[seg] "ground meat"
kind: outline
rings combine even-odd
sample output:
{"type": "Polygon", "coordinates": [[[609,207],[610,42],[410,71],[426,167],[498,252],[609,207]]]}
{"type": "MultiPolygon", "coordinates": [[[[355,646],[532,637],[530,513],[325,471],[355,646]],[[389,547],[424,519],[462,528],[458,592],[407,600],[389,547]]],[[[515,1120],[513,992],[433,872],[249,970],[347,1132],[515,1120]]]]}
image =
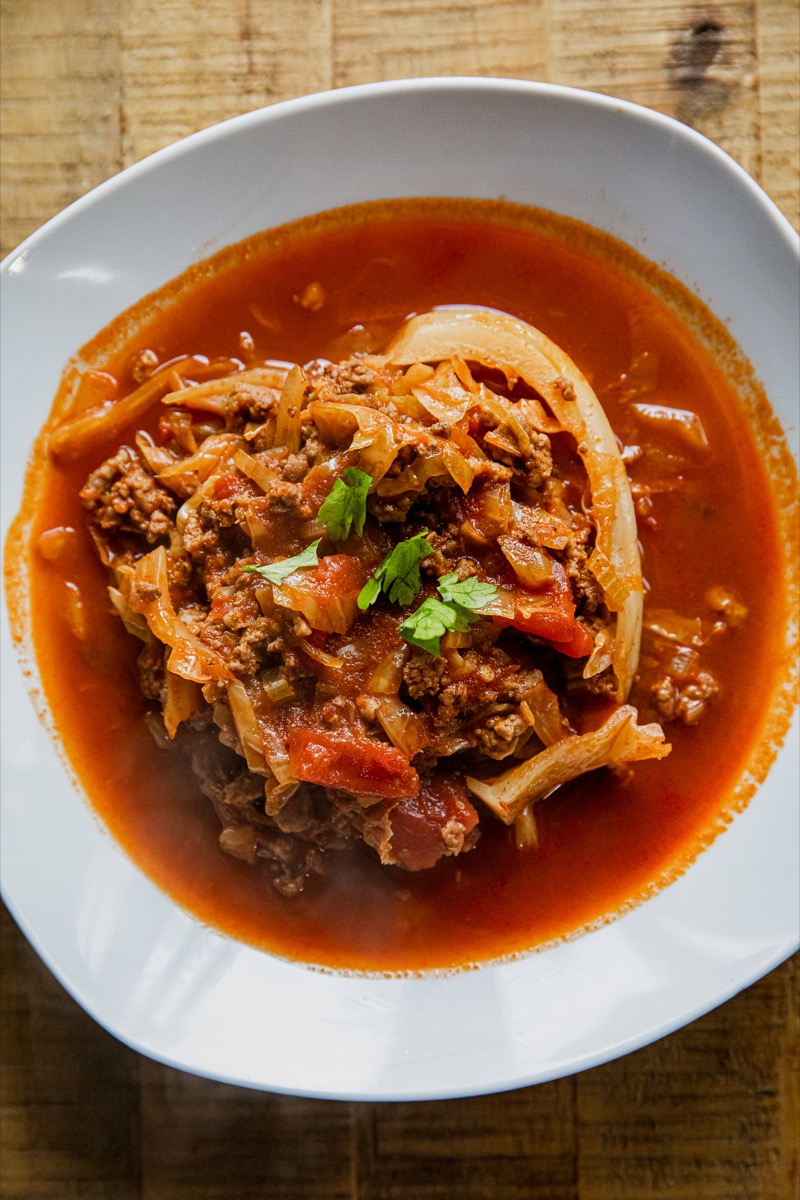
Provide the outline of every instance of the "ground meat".
{"type": "Polygon", "coordinates": [[[530,699],[538,708],[540,692],[545,691],[555,705],[555,714],[548,712],[549,723],[561,730],[557,702],[545,685],[540,671],[522,669],[503,651],[489,643],[460,651],[457,663],[450,664],[445,656],[439,659],[415,652],[404,668],[404,687],[410,703],[415,703],[426,716],[434,743],[443,752],[457,742],[459,748],[476,747],[492,758],[503,758],[514,750],[518,740],[528,727],[518,708],[521,699],[530,699]]]}
{"type": "Polygon", "coordinates": [[[229,658],[229,666],[238,674],[249,678],[256,674],[272,656],[269,645],[274,640],[280,629],[280,623],[277,619],[262,616],[249,623],[239,637],[235,648],[229,658]]]}
{"type": "Polygon", "coordinates": [[[416,458],[420,448],[419,444],[413,443],[399,447],[392,462],[387,471],[384,478],[391,479],[397,477],[416,458]]]}
{"type": "Polygon", "coordinates": [[[362,393],[370,389],[376,381],[376,371],[357,357],[343,364],[327,366],[324,372],[325,385],[333,394],[362,393]]]}
{"type": "Polygon", "coordinates": [[[273,885],[279,893],[287,897],[296,896],[304,890],[308,879],[312,874],[322,874],[323,868],[320,853],[315,847],[307,845],[294,836],[273,837],[269,846],[260,847],[257,853],[261,856],[271,859],[271,872],[273,885]]]}
{"type": "Polygon", "coordinates": [[[342,849],[355,834],[345,815],[336,812],[321,790],[302,787],[284,805],[277,819],[267,815],[264,809],[264,778],[245,769],[238,754],[225,747],[238,747],[230,711],[225,703],[214,707],[214,716],[219,728],[219,741],[210,730],[197,735],[193,744],[192,765],[202,791],[212,802],[221,825],[220,844],[225,852],[253,864],[259,859],[265,859],[272,883],[283,895],[292,896],[302,891],[309,876],[321,870],[320,848],[342,849]]]}
{"type": "Polygon", "coordinates": [[[274,816],[275,825],[283,832],[298,835],[317,846],[326,849],[342,849],[355,838],[355,830],[345,811],[339,808],[326,793],[325,789],[308,785],[301,785],[274,816]]]}
{"type": "Polygon", "coordinates": [[[593,537],[593,528],[587,519],[575,529],[564,552],[564,561],[579,611],[583,616],[595,613],[604,603],[603,592],[587,565],[591,550],[590,542],[593,537]]]}
{"type": "Polygon", "coordinates": [[[518,740],[528,728],[523,718],[517,713],[497,714],[489,717],[472,731],[478,748],[488,756],[494,759],[502,759],[514,750],[518,740]]]}
{"type": "Polygon", "coordinates": [[[301,486],[297,483],[282,481],[276,481],[272,486],[267,499],[268,507],[278,513],[293,513],[303,519],[310,519],[315,513],[314,507],[305,495],[301,486]]]}
{"type": "Polygon", "coordinates": [[[309,462],[307,457],[303,454],[297,453],[288,456],[281,472],[283,479],[289,482],[297,483],[303,478],[308,471],[309,467],[309,462]]]}
{"type": "Polygon", "coordinates": [[[137,581],[131,584],[129,596],[129,600],[134,611],[138,612],[157,599],[160,594],[158,587],[154,584],[142,581],[137,581]]]}
{"type": "Polygon", "coordinates": [[[415,497],[411,493],[407,493],[397,498],[376,500],[370,495],[367,506],[369,513],[382,523],[396,523],[401,524],[405,522],[408,514],[413,505],[415,497]]]}
{"type": "Polygon", "coordinates": [[[258,776],[245,771],[222,785],[219,795],[219,802],[227,808],[248,811],[262,803],[264,794],[263,780],[258,776]]]}
{"type": "Polygon", "coordinates": [[[228,428],[240,427],[244,420],[255,422],[263,422],[274,410],[277,399],[280,393],[277,389],[244,382],[232,382],[228,392],[215,397],[215,410],[226,417],[226,424],[228,428]]]}
{"type": "Polygon", "coordinates": [[[442,678],[446,668],[446,663],[442,658],[437,659],[423,653],[415,652],[404,666],[403,677],[405,685],[411,698],[417,700],[426,695],[435,695],[439,692],[442,678]]]}
{"type": "Polygon", "coordinates": [[[486,458],[474,464],[474,477],[488,483],[497,483],[510,482],[514,474],[513,468],[491,458],[486,458]]]}
{"type": "Polygon", "coordinates": [[[199,509],[187,511],[181,537],[183,555],[191,560],[200,575],[206,577],[209,582],[216,581],[236,559],[249,550],[236,520],[228,521],[223,509],[214,505],[201,505],[199,509]]]}
{"type": "Polygon", "coordinates": [[[104,531],[119,530],[142,535],[149,544],[153,544],[168,535],[178,504],[176,498],[150,475],[134,450],[123,446],[116,454],[90,475],[80,494],[82,502],[91,515],[91,519],[104,531]]]}
{"type": "Polygon", "coordinates": [[[537,432],[531,432],[531,451],[525,462],[525,473],[527,477],[527,483],[529,487],[537,488],[551,475],[553,468],[550,440],[546,434],[537,432]]]}
{"type": "Polygon", "coordinates": [[[661,719],[665,721],[679,720],[688,725],[695,725],[704,714],[710,700],[717,694],[719,689],[717,681],[710,672],[699,670],[689,678],[677,679],[669,674],[662,675],[652,686],[651,693],[655,707],[661,719]]]}
{"type": "Polygon", "coordinates": [[[217,499],[204,499],[198,508],[200,518],[206,528],[214,531],[230,529],[238,524],[237,503],[235,497],[225,497],[217,499]]]}
{"type": "Polygon", "coordinates": [[[158,701],[162,698],[165,671],[164,654],[164,646],[156,639],[151,637],[140,652],[137,658],[137,665],[142,693],[147,699],[158,701]]]}
{"type": "Polygon", "coordinates": [[[308,463],[312,464],[320,458],[324,448],[323,444],[314,426],[307,424],[303,427],[303,435],[304,439],[301,448],[301,453],[304,454],[308,463]]]}
{"type": "Polygon", "coordinates": [[[303,652],[292,645],[283,637],[279,637],[270,642],[267,648],[268,652],[279,657],[282,663],[283,673],[288,680],[297,680],[314,676],[311,661],[303,652]]]}

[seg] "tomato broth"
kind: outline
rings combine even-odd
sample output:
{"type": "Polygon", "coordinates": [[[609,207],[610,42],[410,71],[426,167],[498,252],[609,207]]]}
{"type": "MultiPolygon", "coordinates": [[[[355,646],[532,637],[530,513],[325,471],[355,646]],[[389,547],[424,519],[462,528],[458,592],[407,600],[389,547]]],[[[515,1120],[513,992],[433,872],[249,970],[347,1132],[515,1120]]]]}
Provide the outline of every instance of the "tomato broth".
{"type": "MultiPolygon", "coordinates": [[[[109,604],[105,573],[93,550],[78,495],[87,475],[120,441],[67,464],[43,457],[28,509],[27,581],[33,642],[52,722],[74,772],[103,822],[141,869],[197,918],[251,944],[286,957],[335,968],[394,971],[457,967],[535,948],[613,916],[682,872],[747,798],[742,777],[751,764],[784,663],[785,569],[772,491],[740,392],[755,387],[716,320],[675,281],[608,236],[564,218],[503,204],[423,200],[358,206],[260,235],[217,256],[140,304],[92,341],[68,370],[52,417],[134,390],[126,366],[140,350],[151,349],[163,363],[182,354],[236,357],[246,343],[254,361],[336,359],[359,349],[379,351],[409,314],[453,304],[483,305],[516,315],[542,330],[569,354],[591,382],[622,442],[635,442],[628,401],[644,385],[648,401],[697,413],[708,438],[709,454],[682,467],[679,486],[660,486],[637,507],[648,606],[708,616],[708,590],[724,586],[747,609],[747,619],[704,647],[704,664],[719,682],[719,692],[698,725],[666,724],[671,755],[618,773],[598,770],[564,786],[537,806],[539,848],[519,852],[511,830],[482,812],[482,836],[475,850],[416,873],[382,865],[368,848],[331,854],[327,871],[295,898],[276,893],[261,868],[225,856],[218,846],[219,822],[191,772],[184,736],[165,750],[150,734],[136,670],[137,646],[109,604]],[[42,551],[41,534],[65,526],[80,531],[68,554],[53,562],[42,551]],[[88,637],[77,637],[68,606],[78,594],[88,637]]],[[[647,695],[635,686],[630,701],[647,709],[647,695]]],[[[634,461],[631,478],[647,483],[634,461]]]]}

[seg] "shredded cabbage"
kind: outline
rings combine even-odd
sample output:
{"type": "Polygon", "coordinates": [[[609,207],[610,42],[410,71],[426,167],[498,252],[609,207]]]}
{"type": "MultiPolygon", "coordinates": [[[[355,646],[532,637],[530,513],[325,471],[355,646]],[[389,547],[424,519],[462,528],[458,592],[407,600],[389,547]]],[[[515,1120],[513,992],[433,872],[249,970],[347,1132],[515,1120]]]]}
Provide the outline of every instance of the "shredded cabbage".
{"type": "Polygon", "coordinates": [[[498,311],[472,307],[440,309],[411,319],[387,348],[386,359],[399,365],[440,361],[455,355],[504,372],[511,380],[519,377],[538,392],[564,430],[573,435],[590,482],[597,533],[597,546],[614,568],[615,576],[630,593],[617,616],[613,663],[617,684],[617,698],[621,704],[629,693],[638,662],[641,633],[643,590],[635,514],[629,483],[617,442],[603,409],[587,380],[563,350],[533,326],[498,311]]]}
{"type": "Polygon", "coordinates": [[[181,723],[202,709],[203,705],[202,691],[197,683],[186,679],[167,669],[165,676],[166,697],[163,707],[164,724],[170,739],[174,739],[178,728],[181,723]]]}
{"type": "Polygon", "coordinates": [[[165,547],[159,547],[138,560],[134,568],[129,602],[133,611],[143,615],[152,633],[172,650],[167,666],[170,671],[187,679],[200,683],[233,678],[230,670],[221,656],[197,637],[176,614],[169,592],[167,557],[165,547]]]}
{"type": "Polygon", "coordinates": [[[598,729],[592,732],[562,738],[526,761],[493,779],[483,780],[467,777],[467,786],[506,824],[512,825],[526,806],[542,799],[568,781],[597,768],[647,759],[660,759],[668,755],[672,747],[665,743],[663,730],[659,724],[636,725],[637,711],[629,705],[622,705],[598,729]]]}

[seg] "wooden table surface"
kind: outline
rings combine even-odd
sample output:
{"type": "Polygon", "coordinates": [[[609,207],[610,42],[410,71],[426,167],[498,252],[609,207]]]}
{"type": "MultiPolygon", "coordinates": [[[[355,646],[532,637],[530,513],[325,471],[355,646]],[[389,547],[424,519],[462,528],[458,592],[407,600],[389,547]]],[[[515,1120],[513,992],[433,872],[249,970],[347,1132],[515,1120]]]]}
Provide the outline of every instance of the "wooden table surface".
{"type": "MultiPolygon", "coordinates": [[[[499,1096],[422,1104],[333,1103],[260,1094],[195,1078],[145,1060],[107,1035],[60,989],[4,912],[2,916],[2,1196],[7,1200],[153,1200],[224,1198],[232,1200],[360,1200],[482,1198],[500,1200],[790,1200],[798,1195],[798,961],[791,961],[730,1002],[676,1034],[627,1058],[564,1080],[499,1096]]],[[[227,117],[289,97],[371,80],[442,74],[490,75],[542,80],[589,88],[660,109],[710,136],[756,178],[796,226],[800,217],[798,158],[798,3],[787,0],[389,0],[3,0],[3,129],[2,245],[6,252],[47,218],[100,182],[158,148],[227,117]]]]}

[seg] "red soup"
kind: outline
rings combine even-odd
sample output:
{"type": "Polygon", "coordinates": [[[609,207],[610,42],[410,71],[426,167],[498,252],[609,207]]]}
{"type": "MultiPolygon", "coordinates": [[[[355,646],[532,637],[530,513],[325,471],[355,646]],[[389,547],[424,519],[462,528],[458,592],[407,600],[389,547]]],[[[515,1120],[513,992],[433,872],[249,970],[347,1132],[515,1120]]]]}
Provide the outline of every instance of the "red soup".
{"type": "Polygon", "coordinates": [[[41,442],[15,554],[32,615],[32,639],[55,728],[78,778],[111,833],[149,876],[198,918],[252,944],[290,958],[338,967],[395,970],[458,966],[529,949],[611,917],[681,872],[748,798],[743,775],[759,771],[757,748],[777,735],[773,699],[785,667],[786,565],[756,430],[769,411],[723,330],[680,285],[610,238],[564,218],[495,203],[421,200],[367,205],[300,222],[230,248],[136,306],[93,340],[69,367],[41,442]]]}

